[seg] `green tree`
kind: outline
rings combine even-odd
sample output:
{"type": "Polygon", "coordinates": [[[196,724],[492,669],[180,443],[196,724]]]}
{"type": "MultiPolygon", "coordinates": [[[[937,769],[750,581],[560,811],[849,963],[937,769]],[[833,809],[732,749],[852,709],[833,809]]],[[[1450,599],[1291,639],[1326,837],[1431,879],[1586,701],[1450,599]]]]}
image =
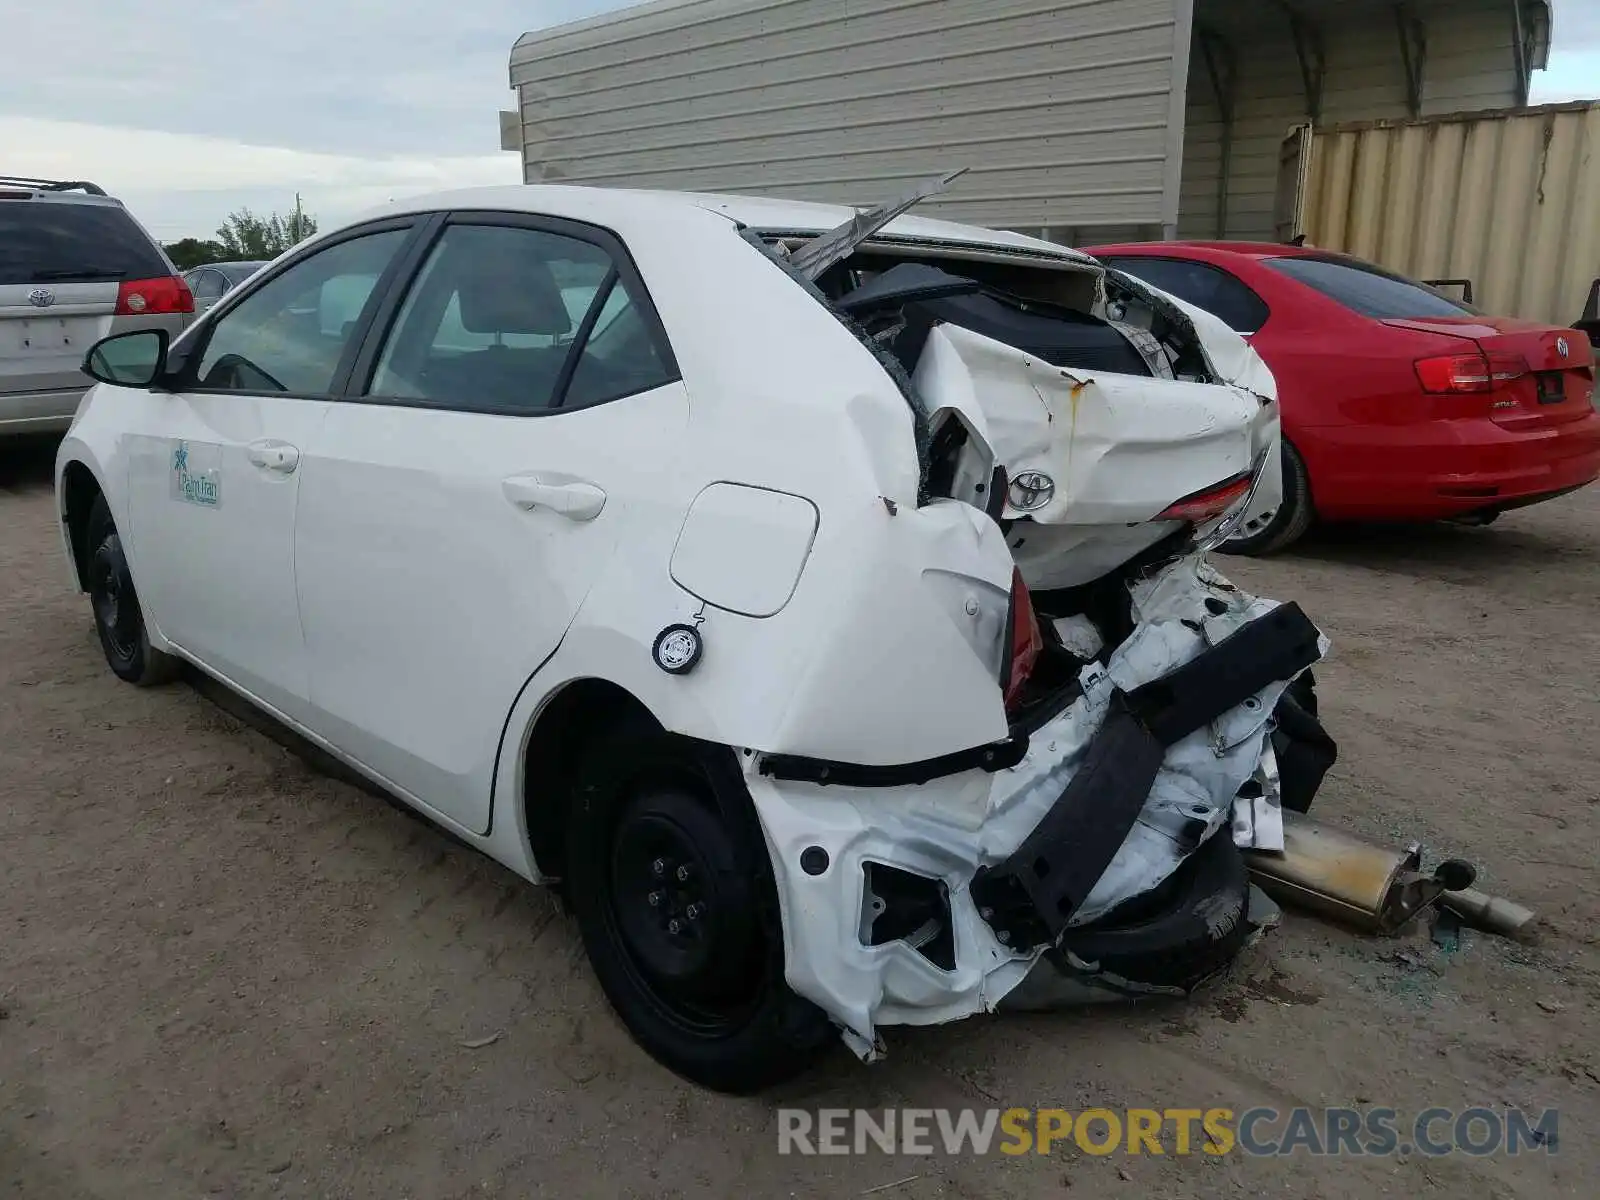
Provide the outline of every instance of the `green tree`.
{"type": "Polygon", "coordinates": [[[258,260],[274,258],[317,232],[318,225],[314,217],[304,211],[297,194],[295,209],[285,216],[274,212],[265,216],[257,215],[248,208],[242,208],[230,214],[217,232],[217,241],[223,252],[224,260],[258,260]]]}
{"type": "Polygon", "coordinates": [[[168,256],[180,271],[186,271],[194,267],[213,262],[227,261],[227,256],[220,244],[214,241],[188,237],[173,243],[165,244],[164,248],[168,256]]]}

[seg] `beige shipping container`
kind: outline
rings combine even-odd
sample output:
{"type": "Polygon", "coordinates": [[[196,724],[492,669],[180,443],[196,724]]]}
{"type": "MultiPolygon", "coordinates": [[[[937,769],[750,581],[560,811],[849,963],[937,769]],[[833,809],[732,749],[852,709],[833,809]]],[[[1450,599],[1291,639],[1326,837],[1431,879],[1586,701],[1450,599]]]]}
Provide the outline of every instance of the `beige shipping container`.
{"type": "MultiPolygon", "coordinates": [[[[1328,126],[1314,131],[1298,197],[1291,182],[1280,192],[1281,232],[1297,227],[1312,245],[1364,257],[1411,277],[1431,281],[1471,281],[1474,304],[1488,312],[1568,325],[1579,319],[1594,281],[1600,277],[1600,101],[1328,126]]],[[[1292,134],[1285,147],[1286,164],[1295,156],[1289,151],[1300,134],[1292,134]]]]}

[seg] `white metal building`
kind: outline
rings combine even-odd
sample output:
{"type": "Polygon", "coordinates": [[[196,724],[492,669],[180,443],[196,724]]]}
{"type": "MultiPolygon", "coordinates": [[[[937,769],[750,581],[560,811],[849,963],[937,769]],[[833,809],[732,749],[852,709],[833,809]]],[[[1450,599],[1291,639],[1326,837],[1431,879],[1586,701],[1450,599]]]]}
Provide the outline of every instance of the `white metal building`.
{"type": "Polygon", "coordinates": [[[1525,104],[1532,71],[1544,65],[1550,38],[1552,0],[658,0],[590,20],[527,34],[513,48],[510,72],[521,110],[506,132],[522,152],[525,180],[752,192],[852,203],[874,203],[910,183],[962,166],[971,168],[946,195],[926,202],[927,213],[1081,243],[1134,236],[1269,238],[1292,218],[1305,176],[1303,126],[1525,104]]]}

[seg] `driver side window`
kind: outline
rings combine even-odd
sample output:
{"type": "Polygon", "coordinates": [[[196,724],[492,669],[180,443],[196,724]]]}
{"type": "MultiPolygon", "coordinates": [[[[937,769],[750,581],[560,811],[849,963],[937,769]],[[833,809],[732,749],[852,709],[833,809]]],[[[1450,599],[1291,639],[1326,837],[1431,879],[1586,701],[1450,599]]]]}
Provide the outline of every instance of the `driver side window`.
{"type": "Polygon", "coordinates": [[[252,293],[215,323],[195,370],[193,387],[198,390],[322,396],[329,393],[374,287],[412,231],[402,228],[381,231],[342,241],[299,262],[252,293]]]}

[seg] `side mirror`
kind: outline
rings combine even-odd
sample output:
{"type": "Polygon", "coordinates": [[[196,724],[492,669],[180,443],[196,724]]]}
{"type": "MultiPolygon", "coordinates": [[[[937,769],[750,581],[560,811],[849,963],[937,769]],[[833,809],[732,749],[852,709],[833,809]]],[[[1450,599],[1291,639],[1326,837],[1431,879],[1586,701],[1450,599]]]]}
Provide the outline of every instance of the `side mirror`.
{"type": "Polygon", "coordinates": [[[118,386],[138,388],[148,388],[163,374],[166,364],[169,339],[165,329],[131,331],[104,338],[90,348],[82,366],[83,372],[97,381],[118,386]]]}

